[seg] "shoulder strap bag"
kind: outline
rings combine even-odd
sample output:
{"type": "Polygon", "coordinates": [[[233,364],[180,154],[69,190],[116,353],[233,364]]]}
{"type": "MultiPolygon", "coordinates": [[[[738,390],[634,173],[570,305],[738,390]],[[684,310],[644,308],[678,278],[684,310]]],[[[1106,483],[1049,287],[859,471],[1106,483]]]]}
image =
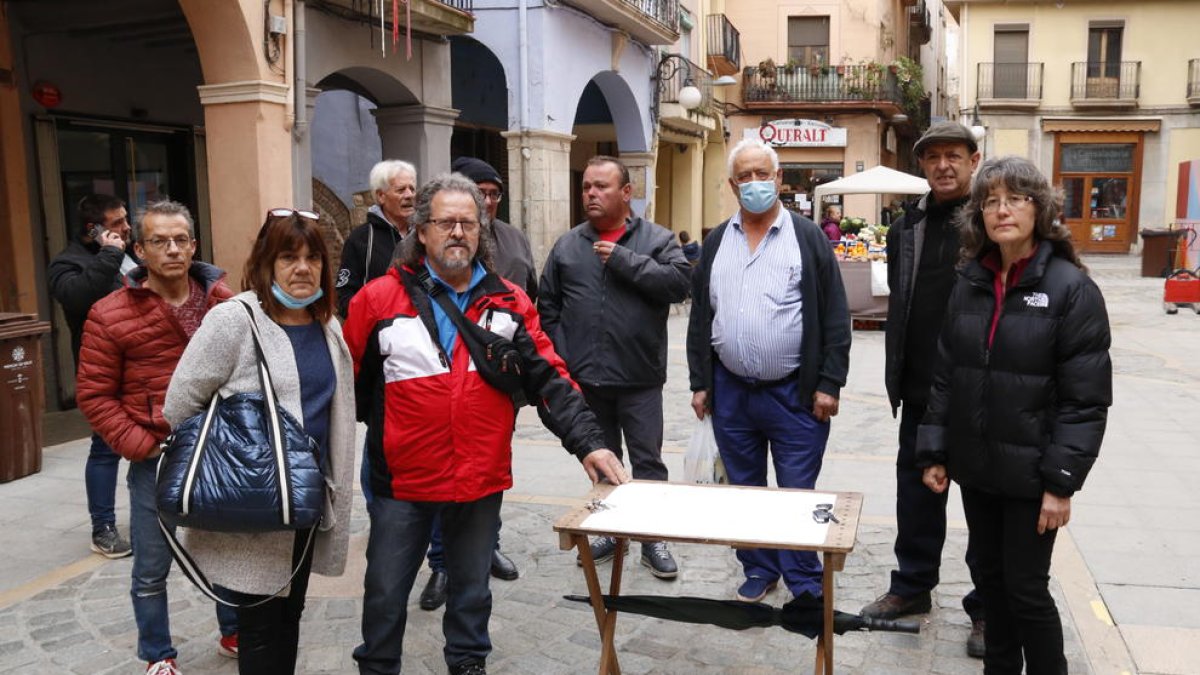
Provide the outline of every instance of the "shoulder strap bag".
{"type": "Polygon", "coordinates": [[[224,399],[215,391],[207,409],[180,424],[169,436],[159,462],[156,490],[159,522],[176,559],[186,576],[217,602],[230,604],[216,595],[198,567],[174,537],[175,526],[221,532],[265,532],[307,529],[306,556],[320,523],[329,484],[317,443],[304,432],[302,424],[279,406],[251,306],[238,300],[248,314],[262,393],[239,393],[224,399]]]}
{"type": "Polygon", "coordinates": [[[421,267],[417,277],[431,299],[437,302],[444,312],[456,326],[459,334],[468,350],[480,375],[489,385],[511,396],[524,396],[523,360],[520,351],[512,341],[488,330],[468,320],[459,309],[433,280],[427,269],[421,267]]]}

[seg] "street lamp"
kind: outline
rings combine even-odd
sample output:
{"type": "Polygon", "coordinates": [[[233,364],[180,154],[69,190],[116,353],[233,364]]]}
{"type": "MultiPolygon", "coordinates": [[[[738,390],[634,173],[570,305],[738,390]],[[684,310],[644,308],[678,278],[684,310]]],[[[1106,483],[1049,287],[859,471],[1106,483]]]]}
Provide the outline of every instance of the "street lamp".
{"type": "Polygon", "coordinates": [[[986,128],[983,124],[979,116],[979,112],[978,101],[974,105],[971,132],[978,145],[982,145],[986,134],[986,128]]]}
{"type": "Polygon", "coordinates": [[[702,95],[700,91],[694,84],[691,78],[687,78],[684,85],[679,91],[677,97],[678,103],[686,110],[694,110],[700,106],[702,99],[702,95]]]}

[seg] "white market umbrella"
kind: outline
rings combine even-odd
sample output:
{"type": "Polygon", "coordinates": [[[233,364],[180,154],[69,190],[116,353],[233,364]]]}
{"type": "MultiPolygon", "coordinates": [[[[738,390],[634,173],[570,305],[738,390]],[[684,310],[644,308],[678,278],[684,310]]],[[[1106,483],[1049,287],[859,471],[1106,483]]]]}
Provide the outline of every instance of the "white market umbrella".
{"type": "Polygon", "coordinates": [[[924,194],[930,190],[927,180],[883,166],[876,166],[867,170],[821,185],[814,190],[814,203],[819,204],[825,195],[870,193],[887,194],[924,194]]]}

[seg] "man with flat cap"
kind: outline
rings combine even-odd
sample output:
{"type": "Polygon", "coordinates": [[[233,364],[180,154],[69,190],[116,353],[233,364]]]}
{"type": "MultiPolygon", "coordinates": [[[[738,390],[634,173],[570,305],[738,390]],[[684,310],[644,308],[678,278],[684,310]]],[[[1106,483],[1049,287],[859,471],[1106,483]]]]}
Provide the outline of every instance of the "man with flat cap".
{"type": "MultiPolygon", "coordinates": [[[[889,591],[862,609],[862,615],[887,619],[930,611],[932,590],[938,584],[941,554],[945,538],[947,493],[937,494],[925,487],[914,457],[917,427],[925,413],[937,352],[937,339],[954,282],[961,243],[954,219],[968,198],[972,175],[981,158],[973,133],[961,123],[945,121],[933,124],[913,148],[931,191],[911,205],[889,230],[888,261],[889,304],[887,321],[885,383],[894,416],[900,409],[899,449],[896,466],[897,486],[897,536],[894,547],[898,568],[891,573],[889,591]]],[[[983,658],[983,603],[974,588],[963,598],[963,606],[973,623],[966,650],[972,657],[983,658]]],[[[965,560],[975,579],[973,551],[968,547],[965,560]]]]}
{"type": "MultiPolygon", "coordinates": [[[[503,182],[495,168],[483,160],[471,157],[459,157],[452,162],[451,169],[476,183],[483,196],[486,214],[491,226],[489,231],[492,238],[493,265],[497,274],[522,288],[532,301],[536,301],[537,282],[530,244],[524,234],[519,229],[495,217],[503,195],[503,182]]],[[[440,521],[435,519],[427,558],[431,574],[419,598],[419,606],[426,611],[434,610],[446,603],[448,581],[441,535],[440,521]]],[[[491,574],[498,579],[515,581],[519,576],[519,570],[510,558],[501,551],[498,540],[492,555],[491,574]]]]}

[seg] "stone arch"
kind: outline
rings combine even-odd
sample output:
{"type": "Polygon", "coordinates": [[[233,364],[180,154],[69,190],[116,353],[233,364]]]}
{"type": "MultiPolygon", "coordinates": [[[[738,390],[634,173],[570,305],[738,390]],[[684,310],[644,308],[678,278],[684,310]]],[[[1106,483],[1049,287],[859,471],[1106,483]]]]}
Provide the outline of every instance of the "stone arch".
{"type": "Polygon", "coordinates": [[[250,26],[263,26],[261,3],[229,2],[213,2],[209,0],[179,0],[179,4],[190,27],[197,50],[205,82],[209,84],[266,79],[273,81],[280,79],[267,68],[260,50],[261,40],[251,35],[250,26]]]}
{"type": "Polygon", "coordinates": [[[592,79],[604,95],[611,113],[621,153],[644,152],[648,150],[645,130],[642,120],[642,115],[636,98],[628,83],[619,73],[610,70],[597,73],[592,79]]]}
{"type": "Polygon", "coordinates": [[[379,107],[385,107],[418,104],[419,100],[412,91],[392,75],[378,69],[364,66],[350,66],[325,75],[316,84],[317,88],[323,90],[342,89],[353,92],[369,100],[379,107]]]}

